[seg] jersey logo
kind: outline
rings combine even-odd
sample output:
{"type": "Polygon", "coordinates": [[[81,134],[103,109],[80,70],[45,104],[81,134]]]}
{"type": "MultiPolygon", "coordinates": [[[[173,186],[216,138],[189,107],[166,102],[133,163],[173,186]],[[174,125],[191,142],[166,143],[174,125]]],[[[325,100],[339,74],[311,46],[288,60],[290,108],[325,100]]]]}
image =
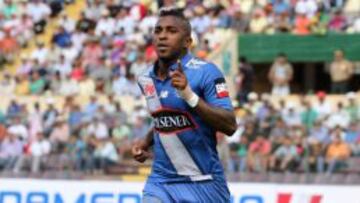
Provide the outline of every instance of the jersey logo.
{"type": "Polygon", "coordinates": [[[154,84],[146,84],[144,88],[144,93],[146,97],[149,97],[154,96],[156,92],[154,84]]]}
{"type": "Polygon", "coordinates": [[[215,85],[217,98],[220,98],[229,97],[229,94],[227,86],[224,78],[219,78],[215,80],[215,85]]]}
{"type": "Polygon", "coordinates": [[[160,98],[167,98],[169,93],[168,91],[164,90],[163,89],[160,93],[160,98]]]}
{"type": "Polygon", "coordinates": [[[199,68],[204,65],[207,64],[206,62],[196,58],[193,58],[185,65],[189,68],[195,69],[199,68]]]}
{"type": "Polygon", "coordinates": [[[152,114],[152,115],[154,123],[154,128],[159,132],[165,134],[170,133],[174,134],[173,133],[196,128],[196,125],[189,114],[185,112],[180,111],[171,109],[165,109],[165,108],[153,113],[152,114]]]}

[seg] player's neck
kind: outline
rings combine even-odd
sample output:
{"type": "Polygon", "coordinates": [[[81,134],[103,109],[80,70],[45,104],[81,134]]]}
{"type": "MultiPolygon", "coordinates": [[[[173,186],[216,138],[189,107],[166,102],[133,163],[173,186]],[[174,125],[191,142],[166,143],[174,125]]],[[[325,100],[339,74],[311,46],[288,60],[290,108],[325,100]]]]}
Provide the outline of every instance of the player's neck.
{"type": "Polygon", "coordinates": [[[158,62],[158,68],[156,72],[157,76],[161,79],[165,79],[168,75],[169,70],[170,66],[174,64],[179,59],[181,59],[186,55],[187,51],[186,49],[179,54],[179,57],[171,59],[159,59],[158,62]]]}

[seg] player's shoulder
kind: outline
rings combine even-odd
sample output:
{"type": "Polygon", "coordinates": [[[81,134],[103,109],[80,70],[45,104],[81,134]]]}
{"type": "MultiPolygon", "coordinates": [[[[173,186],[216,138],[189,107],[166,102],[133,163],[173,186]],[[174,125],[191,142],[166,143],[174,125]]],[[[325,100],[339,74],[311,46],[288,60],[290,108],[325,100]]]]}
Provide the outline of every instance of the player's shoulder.
{"type": "Polygon", "coordinates": [[[150,77],[152,72],[153,72],[154,66],[155,65],[150,65],[146,67],[143,71],[138,74],[138,77],[150,77]]]}
{"type": "Polygon", "coordinates": [[[196,57],[193,57],[185,64],[187,68],[191,69],[205,73],[210,71],[211,72],[215,71],[219,71],[218,67],[213,63],[196,57]]]}

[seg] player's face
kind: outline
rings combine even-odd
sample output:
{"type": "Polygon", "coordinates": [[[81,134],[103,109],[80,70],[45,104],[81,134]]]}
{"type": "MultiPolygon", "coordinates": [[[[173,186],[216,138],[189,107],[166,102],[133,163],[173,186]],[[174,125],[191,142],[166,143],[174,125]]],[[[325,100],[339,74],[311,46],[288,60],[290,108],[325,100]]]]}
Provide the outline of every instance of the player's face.
{"type": "Polygon", "coordinates": [[[181,22],[176,17],[170,16],[166,16],[164,17],[160,17],[155,27],[154,32],[153,42],[155,46],[156,52],[159,58],[165,60],[173,60],[178,58],[182,51],[182,50],[187,49],[191,41],[190,37],[186,35],[186,31],[181,22]]]}

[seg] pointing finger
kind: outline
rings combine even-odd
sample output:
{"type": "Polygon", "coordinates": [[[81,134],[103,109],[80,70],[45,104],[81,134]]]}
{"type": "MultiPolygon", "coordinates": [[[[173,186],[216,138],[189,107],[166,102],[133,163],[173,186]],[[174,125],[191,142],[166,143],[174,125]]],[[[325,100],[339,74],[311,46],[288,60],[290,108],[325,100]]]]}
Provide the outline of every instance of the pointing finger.
{"type": "Polygon", "coordinates": [[[181,62],[178,58],[177,62],[178,66],[177,70],[182,73],[183,73],[183,69],[181,63],[181,62]]]}

